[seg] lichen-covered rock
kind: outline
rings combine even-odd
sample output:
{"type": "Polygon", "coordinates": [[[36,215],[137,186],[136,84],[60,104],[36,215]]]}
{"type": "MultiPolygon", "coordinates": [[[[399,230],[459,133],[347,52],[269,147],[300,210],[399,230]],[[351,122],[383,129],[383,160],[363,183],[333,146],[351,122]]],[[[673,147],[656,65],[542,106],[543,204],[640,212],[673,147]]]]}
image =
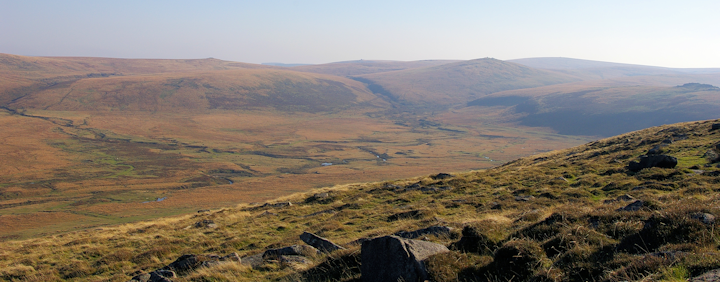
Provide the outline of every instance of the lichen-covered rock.
{"type": "Polygon", "coordinates": [[[446,252],[449,252],[448,248],[439,244],[424,241],[407,239],[396,236],[384,236],[365,241],[362,245],[361,250],[361,269],[363,281],[424,281],[428,279],[428,274],[423,261],[433,255],[446,252]]]}

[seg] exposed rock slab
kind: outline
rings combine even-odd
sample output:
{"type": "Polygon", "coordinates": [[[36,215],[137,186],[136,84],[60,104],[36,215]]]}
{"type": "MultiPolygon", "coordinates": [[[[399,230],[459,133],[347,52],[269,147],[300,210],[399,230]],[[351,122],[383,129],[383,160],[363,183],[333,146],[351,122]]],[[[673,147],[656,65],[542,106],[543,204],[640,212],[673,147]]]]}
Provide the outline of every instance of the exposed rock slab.
{"type": "Polygon", "coordinates": [[[346,249],[338,245],[327,239],[308,232],[304,232],[304,233],[300,235],[300,239],[307,244],[323,252],[332,252],[337,250],[346,249]]]}
{"type": "Polygon", "coordinates": [[[376,238],[363,242],[361,249],[361,269],[363,281],[424,281],[428,279],[428,274],[423,261],[433,255],[446,252],[449,252],[448,248],[439,244],[424,241],[407,239],[396,236],[385,236],[376,238]]]}

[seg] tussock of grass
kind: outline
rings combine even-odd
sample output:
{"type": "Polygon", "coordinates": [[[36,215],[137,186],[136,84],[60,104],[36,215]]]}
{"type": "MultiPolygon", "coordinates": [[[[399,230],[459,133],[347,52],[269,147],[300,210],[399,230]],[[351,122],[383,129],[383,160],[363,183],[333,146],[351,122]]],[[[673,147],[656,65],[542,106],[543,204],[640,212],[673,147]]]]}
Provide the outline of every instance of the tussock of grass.
{"type": "Polygon", "coordinates": [[[236,252],[241,256],[261,254],[267,249],[304,243],[297,237],[304,231],[316,233],[348,248],[343,251],[309,257],[310,264],[285,263],[280,260],[267,260],[256,268],[236,263],[226,263],[180,274],[179,281],[249,281],[268,280],[291,281],[358,281],[360,260],[358,239],[440,225],[455,228],[451,236],[427,236],[420,238],[450,246],[451,252],[432,257],[425,263],[435,281],[570,281],[681,280],[720,267],[720,233],[712,216],[720,216],[720,170],[713,166],[694,168],[680,166],[670,169],[650,168],[635,173],[624,169],[625,164],[679,131],[687,135],[687,139],[677,140],[665,148],[671,155],[695,148],[706,148],[720,139],[719,131],[708,131],[711,122],[697,122],[653,128],[591,143],[583,146],[517,160],[495,169],[456,174],[451,180],[425,177],[394,181],[347,185],[292,195],[265,205],[247,205],[178,217],[21,241],[9,241],[0,246],[0,279],[36,281],[68,280],[89,281],[127,281],[135,275],[165,266],[184,254],[211,254],[225,255],[236,252]],[[618,210],[636,200],[642,200],[642,206],[636,211],[618,210]],[[409,189],[416,183],[422,187],[452,187],[446,190],[409,189]],[[195,223],[213,221],[215,228],[195,223]]]}

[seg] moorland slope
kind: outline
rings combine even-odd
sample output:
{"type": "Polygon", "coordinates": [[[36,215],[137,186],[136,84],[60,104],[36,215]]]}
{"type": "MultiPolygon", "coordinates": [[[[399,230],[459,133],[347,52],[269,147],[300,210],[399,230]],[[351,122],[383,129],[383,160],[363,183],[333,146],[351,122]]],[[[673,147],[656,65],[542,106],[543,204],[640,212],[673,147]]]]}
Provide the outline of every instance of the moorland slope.
{"type": "Polygon", "coordinates": [[[359,81],[339,76],[296,71],[286,68],[227,62],[213,59],[197,60],[134,60],[95,58],[45,58],[4,55],[0,75],[8,79],[0,80],[0,146],[0,226],[0,240],[11,240],[185,213],[198,209],[215,208],[241,202],[254,202],[328,185],[393,179],[433,172],[438,165],[453,171],[487,168],[524,155],[581,144],[589,139],[585,137],[564,136],[530,128],[479,123],[475,120],[444,119],[420,114],[390,112],[393,105],[359,81]]]}
{"type": "Polygon", "coordinates": [[[580,79],[565,74],[549,71],[530,68],[519,64],[511,63],[489,58],[444,64],[435,66],[357,76],[373,84],[378,85],[389,93],[388,95],[394,100],[423,106],[432,105],[449,105],[465,103],[492,93],[506,90],[526,88],[579,81],[580,79]]]}
{"type": "Polygon", "coordinates": [[[6,243],[0,246],[0,278],[8,280],[126,281],[161,268],[178,272],[159,271],[153,275],[177,276],[172,281],[361,281],[363,239],[392,234],[407,236],[448,246],[451,250],[422,260],[432,281],[684,281],[720,267],[718,233],[720,156],[720,119],[669,125],[641,130],[567,149],[519,159],[496,168],[450,175],[441,173],[428,176],[373,183],[347,185],[294,195],[268,203],[205,211],[192,215],[6,243]],[[280,247],[305,244],[298,236],[307,231],[322,235],[347,249],[330,253],[308,253],[309,247],[295,247],[296,253],[277,253],[280,247]],[[432,226],[447,227],[450,231],[435,233],[402,233],[432,226]],[[646,162],[651,158],[670,159],[670,163],[646,162]]]}

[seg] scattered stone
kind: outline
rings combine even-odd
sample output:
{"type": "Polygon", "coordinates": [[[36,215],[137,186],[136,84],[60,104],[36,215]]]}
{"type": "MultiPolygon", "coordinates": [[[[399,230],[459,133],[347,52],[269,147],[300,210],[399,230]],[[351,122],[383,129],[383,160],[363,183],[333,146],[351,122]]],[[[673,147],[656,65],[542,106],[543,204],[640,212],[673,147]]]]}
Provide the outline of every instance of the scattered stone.
{"type": "Polygon", "coordinates": [[[403,188],[397,185],[391,184],[387,184],[383,187],[386,189],[395,190],[400,190],[403,188]]]}
{"type": "Polygon", "coordinates": [[[617,211],[636,211],[643,207],[643,206],[645,203],[644,202],[640,200],[637,200],[632,203],[631,203],[624,207],[617,209],[617,211]]]}
{"type": "Polygon", "coordinates": [[[699,213],[694,213],[689,216],[693,219],[694,219],[698,220],[707,225],[711,225],[715,223],[715,216],[711,214],[707,213],[703,213],[697,212],[699,213]]]}
{"type": "Polygon", "coordinates": [[[635,198],[627,194],[624,195],[620,196],[619,196],[615,199],[618,201],[624,201],[626,202],[635,200],[635,198]]]}
{"type": "Polygon", "coordinates": [[[206,213],[211,211],[208,209],[201,209],[203,210],[198,210],[197,213],[206,213]]]}
{"type": "Polygon", "coordinates": [[[569,180],[562,176],[558,177],[556,179],[561,181],[568,182],[569,182],[569,180]]]}
{"type": "Polygon", "coordinates": [[[264,212],[258,215],[258,217],[276,216],[279,216],[277,215],[279,214],[268,211],[264,211],[264,212]]]}
{"type": "Polygon", "coordinates": [[[448,248],[442,245],[425,241],[406,239],[395,236],[385,236],[369,240],[362,243],[361,252],[361,272],[363,281],[424,281],[429,279],[428,274],[423,261],[433,255],[441,253],[449,252],[448,248]]]}
{"type": "Polygon", "coordinates": [[[430,176],[431,179],[436,180],[440,179],[440,180],[444,179],[453,178],[454,176],[450,174],[444,173],[438,173],[440,174],[430,176]]]}
{"type": "Polygon", "coordinates": [[[287,264],[303,265],[307,265],[312,263],[312,261],[306,257],[305,256],[293,255],[284,255],[279,257],[278,258],[279,262],[287,264]]]}
{"type": "Polygon", "coordinates": [[[534,196],[524,195],[519,195],[521,196],[516,196],[515,199],[517,201],[523,201],[525,202],[534,200],[535,198],[534,196]]]}
{"type": "Polygon", "coordinates": [[[709,150],[705,151],[707,152],[703,155],[703,158],[707,159],[710,163],[712,163],[720,161],[720,154],[718,154],[715,150],[711,149],[709,150]]]}
{"type": "Polygon", "coordinates": [[[451,234],[452,228],[444,226],[433,226],[409,232],[407,231],[401,231],[394,234],[396,236],[408,239],[415,239],[426,235],[443,236],[450,236],[451,234]]]}
{"type": "Polygon", "coordinates": [[[647,152],[647,155],[658,155],[663,153],[663,151],[660,145],[658,145],[654,147],[647,152]]]}
{"type": "Polygon", "coordinates": [[[325,252],[331,252],[344,249],[346,249],[334,243],[327,239],[308,232],[304,232],[304,233],[300,235],[300,239],[307,244],[315,248],[320,251],[325,252]]]}
{"type": "Polygon", "coordinates": [[[416,183],[409,185],[405,187],[405,191],[409,191],[418,190],[422,188],[423,187],[419,182],[417,183],[416,183]]]}
{"type": "Polygon", "coordinates": [[[290,202],[281,202],[272,204],[267,203],[262,206],[263,207],[269,207],[280,208],[292,206],[292,203],[290,202]]]}
{"type": "Polygon", "coordinates": [[[312,196],[307,198],[305,201],[307,203],[317,202],[321,201],[323,202],[329,200],[330,196],[329,193],[325,192],[321,192],[323,193],[317,193],[312,196]]]}
{"type": "Polygon", "coordinates": [[[675,141],[671,138],[666,138],[668,139],[665,139],[661,142],[664,144],[671,144],[675,141]]]}
{"type": "Polygon", "coordinates": [[[420,191],[424,193],[433,193],[450,190],[453,188],[449,186],[442,186],[440,187],[426,187],[420,188],[420,191]]]}
{"type": "Polygon", "coordinates": [[[186,273],[194,270],[200,267],[213,265],[223,261],[228,261],[241,262],[240,258],[237,253],[233,253],[223,257],[216,255],[212,254],[198,255],[189,254],[183,255],[177,259],[172,263],[160,269],[156,270],[156,272],[161,271],[165,271],[182,273],[186,273]]]}
{"type": "MultiPolygon", "coordinates": [[[[690,282],[703,282],[720,281],[720,269],[715,269],[706,272],[698,276],[691,279],[690,282]]],[[[720,128],[720,126],[717,127],[720,128]]]]}
{"type": "Polygon", "coordinates": [[[646,168],[658,167],[663,168],[674,168],[677,164],[677,158],[667,155],[645,155],[640,157],[640,162],[631,161],[627,167],[628,170],[635,172],[639,171],[646,168]]]}
{"type": "Polygon", "coordinates": [[[311,246],[305,245],[294,245],[282,248],[266,250],[262,255],[263,259],[271,259],[278,258],[281,256],[308,256],[315,255],[319,253],[318,249],[311,246]]]}
{"type": "Polygon", "coordinates": [[[166,270],[157,270],[152,272],[138,275],[134,277],[129,281],[133,282],[135,281],[142,282],[173,282],[168,278],[175,278],[176,276],[175,272],[166,270]]]}
{"type": "Polygon", "coordinates": [[[402,219],[418,219],[422,216],[422,212],[419,210],[412,210],[410,211],[397,213],[390,216],[389,216],[387,220],[388,222],[395,221],[402,219]]]}
{"type": "Polygon", "coordinates": [[[264,261],[263,258],[263,254],[265,253],[261,253],[259,254],[252,255],[250,256],[242,257],[240,263],[254,268],[262,265],[264,261]]]}
{"type": "Polygon", "coordinates": [[[213,229],[218,227],[217,224],[214,223],[214,221],[205,219],[207,220],[202,220],[195,223],[194,226],[194,227],[199,228],[209,228],[213,229]]]}

